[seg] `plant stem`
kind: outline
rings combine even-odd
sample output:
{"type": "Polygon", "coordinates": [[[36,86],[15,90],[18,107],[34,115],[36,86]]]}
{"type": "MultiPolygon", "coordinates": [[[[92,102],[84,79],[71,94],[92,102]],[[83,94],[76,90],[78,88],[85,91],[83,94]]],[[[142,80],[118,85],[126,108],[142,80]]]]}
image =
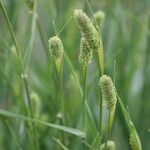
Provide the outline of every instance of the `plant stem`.
{"type": "MultiPolygon", "coordinates": [[[[102,135],[102,118],[103,114],[102,116],[103,110],[103,102],[101,94],[99,94],[99,106],[100,104],[99,108],[100,106],[99,117],[99,148],[100,150],[102,135]]],[[[103,60],[104,62],[103,57],[103,51],[102,44],[97,53],[97,60],[99,71],[99,76],[103,75],[104,71],[104,65],[103,60]]],[[[99,91],[101,91],[100,86],[99,87],[99,91]]]]}
{"type": "Polygon", "coordinates": [[[107,142],[109,138],[109,134],[110,130],[109,128],[110,128],[109,124],[110,126],[110,121],[111,111],[109,111],[109,116],[108,120],[109,118],[108,123],[106,133],[105,146],[105,150],[107,150],[107,142]]]}
{"type": "Polygon", "coordinates": [[[37,19],[37,23],[36,23],[39,34],[43,47],[47,58],[48,63],[50,58],[50,57],[47,44],[46,41],[47,43],[47,39],[45,37],[45,33],[42,28],[42,27],[38,18],[37,19]]]}
{"type": "MultiPolygon", "coordinates": [[[[65,125],[65,121],[64,117],[65,119],[64,105],[63,92],[63,58],[61,64],[59,79],[60,81],[60,94],[61,108],[62,117],[61,120],[61,125],[65,125]]],[[[65,144],[65,136],[63,131],[62,134],[62,143],[65,144]]]]}
{"type": "Polygon", "coordinates": [[[105,146],[105,150],[107,150],[107,142],[109,138],[111,129],[112,127],[114,116],[115,112],[115,108],[113,108],[113,109],[109,111],[109,116],[108,120],[109,118],[106,132],[105,146]]]}
{"type": "MultiPolygon", "coordinates": [[[[86,126],[85,121],[86,123],[85,116],[85,102],[86,98],[85,100],[86,90],[86,86],[87,72],[87,66],[84,67],[84,71],[83,84],[83,88],[82,86],[83,90],[82,103],[82,107],[83,111],[82,109],[83,117],[83,130],[85,134],[85,138],[86,138],[86,126]]],[[[83,149],[85,149],[85,145],[83,142],[83,149]]],[[[84,139],[84,140],[85,140],[86,139],[84,139]]]]}
{"type": "MultiPolygon", "coordinates": [[[[64,106],[63,91],[63,58],[60,63],[62,64],[59,64],[52,58],[53,61],[52,61],[54,69],[54,71],[56,75],[58,80],[57,79],[58,83],[57,81],[58,88],[57,86],[58,90],[58,92],[57,96],[58,94],[58,99],[60,103],[60,111],[59,109],[61,116],[59,119],[60,121],[60,125],[64,125],[65,124],[64,115],[65,115],[64,110],[64,106]]],[[[64,133],[65,132],[61,131],[62,143],[65,144],[65,138],[64,133]]]]}
{"type": "Polygon", "coordinates": [[[60,70],[60,95],[61,105],[61,109],[63,116],[64,119],[64,106],[63,93],[63,59],[62,62],[60,70]]]}
{"type": "MultiPolygon", "coordinates": [[[[59,90],[59,97],[60,95],[59,99],[61,104],[60,103],[61,107],[60,105],[61,108],[60,109],[62,117],[60,119],[60,124],[62,125],[66,124],[65,123],[64,117],[65,119],[64,107],[63,92],[63,56],[62,59],[58,62],[54,60],[54,64],[56,71],[58,79],[58,84],[60,89],[59,90]]],[[[56,36],[58,36],[58,33],[55,22],[53,19],[53,25],[55,32],[56,36]]],[[[63,144],[65,144],[65,136],[63,132],[61,132],[63,144]]]]}

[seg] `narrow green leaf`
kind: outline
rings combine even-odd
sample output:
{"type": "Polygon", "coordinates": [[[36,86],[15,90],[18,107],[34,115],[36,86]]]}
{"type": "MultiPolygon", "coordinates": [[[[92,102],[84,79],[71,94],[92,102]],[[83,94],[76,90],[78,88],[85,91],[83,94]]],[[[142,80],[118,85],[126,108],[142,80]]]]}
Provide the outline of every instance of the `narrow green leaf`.
{"type": "Polygon", "coordinates": [[[32,18],[31,23],[31,29],[30,34],[31,32],[30,36],[26,50],[25,49],[25,54],[23,60],[23,64],[25,69],[26,69],[29,62],[31,53],[32,51],[34,40],[36,25],[36,20],[37,16],[36,7],[36,0],[35,0],[33,6],[32,18]]]}
{"type": "Polygon", "coordinates": [[[82,137],[84,137],[84,133],[81,131],[80,130],[68,127],[55,124],[50,123],[35,119],[32,119],[28,117],[15,113],[8,111],[7,111],[0,109],[0,115],[12,118],[16,118],[21,119],[25,121],[28,121],[43,125],[53,128],[64,131],[65,132],[67,132],[76,136],[84,138],[82,137]]]}
{"type": "Polygon", "coordinates": [[[121,99],[118,94],[117,92],[117,94],[118,102],[122,111],[122,112],[124,116],[129,129],[130,135],[130,143],[132,150],[142,150],[142,148],[139,136],[133,123],[132,122],[132,121],[129,114],[124,105],[121,99]]]}

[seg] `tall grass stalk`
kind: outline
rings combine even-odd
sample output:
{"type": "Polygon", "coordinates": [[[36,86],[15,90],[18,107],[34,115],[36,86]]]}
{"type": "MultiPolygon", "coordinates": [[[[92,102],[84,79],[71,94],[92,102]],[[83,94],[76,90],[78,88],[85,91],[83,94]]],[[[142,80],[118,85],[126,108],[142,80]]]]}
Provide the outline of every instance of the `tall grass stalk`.
{"type": "MultiPolygon", "coordinates": [[[[100,108],[99,113],[99,146],[98,144],[99,149],[100,149],[102,137],[102,127],[103,113],[103,102],[101,94],[101,90],[99,86],[99,110],[100,108]]],[[[99,71],[99,76],[100,76],[104,73],[103,68],[103,63],[101,63],[101,57],[103,60],[103,54],[101,54],[99,50],[101,50],[100,48],[97,53],[97,60],[99,71]]]]}
{"type": "MultiPolygon", "coordinates": [[[[87,72],[87,67],[88,66],[84,67],[84,71],[83,84],[83,91],[82,102],[82,106],[83,120],[83,130],[85,134],[85,140],[86,138],[86,119],[85,106],[85,102],[86,98],[85,100],[86,92],[86,86],[87,72]]],[[[85,149],[85,145],[83,142],[83,149],[85,149]]]]}
{"type": "Polygon", "coordinates": [[[105,148],[105,150],[107,149],[107,142],[109,138],[112,125],[115,113],[116,104],[117,100],[115,88],[112,80],[109,76],[105,75],[103,75],[100,79],[100,83],[102,94],[102,98],[107,104],[107,108],[109,111],[109,116],[107,128],[106,133],[105,148]]]}
{"type": "MultiPolygon", "coordinates": [[[[101,32],[99,28],[101,27],[99,26],[98,25],[96,20],[95,20],[93,11],[89,2],[89,0],[87,0],[87,3],[89,8],[92,15],[92,19],[93,18],[96,29],[99,35],[99,38],[100,46],[97,51],[96,54],[97,58],[96,56],[98,67],[99,77],[103,75],[104,73],[104,59],[103,44],[101,34],[101,32]]],[[[99,114],[99,146],[98,144],[99,149],[100,149],[102,137],[102,128],[103,112],[103,102],[102,97],[99,93],[99,109],[100,107],[99,114]]],[[[99,89],[100,93],[101,93],[101,90],[99,86],[99,89]]]]}
{"type": "Polygon", "coordinates": [[[106,133],[105,146],[105,150],[107,150],[107,143],[109,139],[110,135],[110,133],[112,126],[115,113],[115,109],[111,111],[109,111],[108,123],[106,133]]]}
{"type": "MultiPolygon", "coordinates": [[[[64,96],[63,92],[63,58],[61,63],[62,63],[61,65],[59,78],[60,86],[60,94],[61,108],[62,118],[60,118],[61,125],[65,125],[65,112],[64,105],[64,101],[63,94],[64,96]]],[[[62,132],[62,141],[64,145],[66,142],[64,132],[62,132]]]]}
{"type": "MultiPolygon", "coordinates": [[[[54,22],[53,20],[54,29],[55,27],[56,36],[51,37],[48,42],[49,42],[49,47],[53,62],[55,70],[56,70],[56,74],[58,79],[58,86],[59,90],[58,95],[58,99],[60,102],[60,114],[61,114],[59,118],[60,120],[60,124],[63,125],[65,124],[65,114],[64,107],[63,90],[63,52],[64,50],[63,45],[59,37],[58,36],[56,27],[54,22]]],[[[65,141],[65,137],[63,132],[61,132],[63,144],[65,141]]]]}

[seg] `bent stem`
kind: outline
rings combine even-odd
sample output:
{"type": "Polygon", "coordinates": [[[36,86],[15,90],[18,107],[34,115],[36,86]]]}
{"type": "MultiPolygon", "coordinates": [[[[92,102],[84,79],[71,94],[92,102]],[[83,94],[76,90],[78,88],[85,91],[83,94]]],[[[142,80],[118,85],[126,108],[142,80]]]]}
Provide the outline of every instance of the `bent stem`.
{"type": "MultiPolygon", "coordinates": [[[[86,85],[87,71],[87,66],[85,66],[84,69],[84,73],[83,86],[83,90],[82,103],[82,107],[83,111],[82,109],[83,117],[83,130],[85,134],[85,136],[84,141],[86,137],[86,126],[85,121],[86,123],[85,116],[85,101],[86,89],[86,85]]],[[[83,142],[83,149],[85,149],[85,145],[83,142]]]]}

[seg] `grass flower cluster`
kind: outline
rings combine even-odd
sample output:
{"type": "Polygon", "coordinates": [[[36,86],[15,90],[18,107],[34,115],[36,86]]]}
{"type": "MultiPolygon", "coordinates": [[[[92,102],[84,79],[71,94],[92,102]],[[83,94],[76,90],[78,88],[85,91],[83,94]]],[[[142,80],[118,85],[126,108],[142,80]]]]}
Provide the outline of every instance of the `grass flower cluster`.
{"type": "Polygon", "coordinates": [[[107,106],[110,111],[116,107],[116,104],[117,100],[115,88],[113,84],[112,80],[109,76],[105,75],[103,75],[100,79],[100,84],[102,92],[102,96],[103,100],[107,103],[107,106]]]}
{"type": "Polygon", "coordinates": [[[89,48],[95,51],[97,51],[99,47],[100,43],[99,42],[99,38],[98,33],[96,29],[92,23],[89,17],[81,10],[75,10],[74,13],[74,17],[79,28],[80,28],[82,36],[87,42],[89,48]]]}
{"type": "Polygon", "coordinates": [[[61,61],[63,54],[63,46],[61,41],[59,37],[57,36],[53,36],[55,37],[51,37],[49,40],[49,46],[50,52],[56,61],[61,61]]]}

